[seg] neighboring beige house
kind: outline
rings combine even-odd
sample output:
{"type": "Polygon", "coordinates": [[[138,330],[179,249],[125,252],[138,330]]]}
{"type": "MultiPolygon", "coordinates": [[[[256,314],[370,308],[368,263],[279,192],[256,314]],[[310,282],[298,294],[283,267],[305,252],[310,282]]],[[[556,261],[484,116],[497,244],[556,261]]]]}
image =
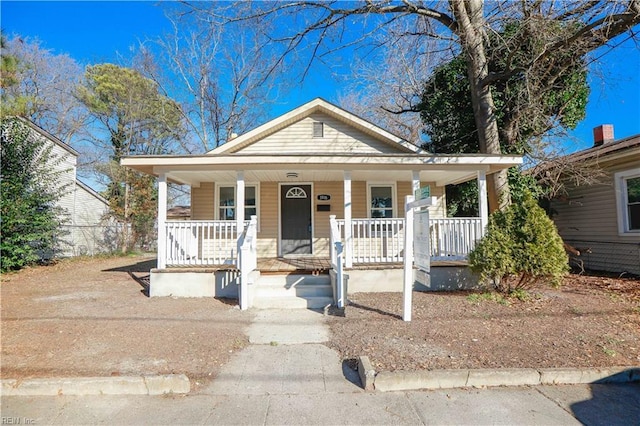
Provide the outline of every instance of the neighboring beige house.
{"type": "MultiPolygon", "coordinates": [[[[123,165],[159,178],[158,235],[158,268],[151,272],[151,295],[214,296],[238,296],[235,278],[223,278],[224,263],[239,270],[250,267],[256,278],[249,280],[258,287],[278,272],[290,274],[283,279],[284,287],[303,289],[290,273],[314,272],[321,276],[340,263],[346,267],[349,278],[348,291],[401,290],[405,197],[428,185],[436,203],[430,207],[432,260],[463,260],[480,236],[487,221],[486,175],[521,163],[521,157],[484,155],[434,155],[322,99],[318,98],[244,134],[203,155],[130,156],[122,160],[123,165]],[[446,218],[444,185],[477,179],[481,188],[479,202],[481,218],[446,218]],[[167,181],[191,186],[191,220],[167,221],[166,194],[167,181]],[[242,263],[244,252],[255,252],[256,261],[242,263]],[[345,252],[338,253],[336,243],[342,243],[345,252]],[[254,214],[256,222],[248,222],[254,214]]],[[[248,306],[258,305],[250,296],[248,306]]]]}
{"type": "Polygon", "coordinates": [[[586,186],[568,186],[568,196],[552,200],[550,205],[553,219],[563,240],[581,252],[576,259],[582,262],[585,269],[640,275],[640,134],[619,140],[614,140],[613,125],[603,125],[594,129],[594,147],[568,155],[566,160],[600,168],[605,174],[602,183],[586,186]]]}
{"type": "Polygon", "coordinates": [[[59,174],[60,185],[65,187],[65,192],[57,203],[66,211],[66,221],[63,225],[65,232],[60,243],[61,256],[92,255],[107,251],[110,247],[110,233],[115,230],[105,224],[104,217],[109,210],[108,202],[94,190],[76,178],[78,152],[57,138],[31,122],[23,119],[22,121],[30,130],[30,137],[39,138],[52,146],[52,154],[63,161],[52,166],[63,173],[59,174]]]}
{"type": "Polygon", "coordinates": [[[190,206],[175,206],[168,209],[167,212],[167,220],[190,220],[191,216],[190,206]]]}

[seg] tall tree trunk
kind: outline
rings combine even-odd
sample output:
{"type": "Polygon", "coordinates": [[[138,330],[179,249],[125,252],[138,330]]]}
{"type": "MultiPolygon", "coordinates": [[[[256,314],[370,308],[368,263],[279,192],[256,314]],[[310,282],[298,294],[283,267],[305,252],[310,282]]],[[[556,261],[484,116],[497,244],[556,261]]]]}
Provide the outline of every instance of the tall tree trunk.
{"type": "MultiPolygon", "coordinates": [[[[501,154],[497,121],[494,113],[495,109],[490,87],[482,83],[488,74],[488,63],[486,58],[485,45],[486,37],[484,31],[485,22],[483,14],[483,0],[450,0],[451,8],[458,23],[458,34],[468,65],[468,74],[472,102],[481,153],[490,154],[501,154]]],[[[490,212],[507,206],[511,202],[506,170],[488,176],[488,197],[490,212]]]]}

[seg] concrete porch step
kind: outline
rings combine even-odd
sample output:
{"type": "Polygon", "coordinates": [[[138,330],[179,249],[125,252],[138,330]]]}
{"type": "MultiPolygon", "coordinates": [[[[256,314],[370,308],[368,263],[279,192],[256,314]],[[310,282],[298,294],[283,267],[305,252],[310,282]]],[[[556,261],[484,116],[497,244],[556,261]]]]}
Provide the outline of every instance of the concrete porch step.
{"type": "Polygon", "coordinates": [[[333,294],[329,275],[291,274],[284,275],[261,275],[254,285],[253,292],[254,297],[253,306],[260,309],[277,308],[310,308],[314,309],[323,308],[327,305],[333,303],[333,294]]]}
{"type": "Polygon", "coordinates": [[[299,297],[285,296],[283,297],[256,297],[253,302],[253,308],[262,309],[321,309],[328,305],[333,304],[333,297],[299,297]]]}
{"type": "Polygon", "coordinates": [[[288,286],[288,287],[304,285],[319,285],[330,284],[330,276],[327,274],[314,275],[310,274],[261,274],[258,283],[261,286],[288,286]]]}
{"type": "Polygon", "coordinates": [[[255,295],[258,297],[283,297],[287,296],[294,297],[332,297],[331,281],[328,275],[318,275],[320,276],[291,274],[289,275],[266,275],[268,276],[261,275],[255,287],[255,295]]]}

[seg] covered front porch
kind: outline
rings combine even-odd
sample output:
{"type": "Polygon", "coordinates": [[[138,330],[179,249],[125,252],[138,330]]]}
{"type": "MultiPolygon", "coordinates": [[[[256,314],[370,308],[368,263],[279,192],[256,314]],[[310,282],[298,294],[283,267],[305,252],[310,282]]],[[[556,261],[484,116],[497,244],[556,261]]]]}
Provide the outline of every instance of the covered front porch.
{"type": "MultiPolygon", "coordinates": [[[[272,258],[293,255],[328,257],[337,242],[343,243],[345,268],[360,264],[381,263],[399,263],[403,262],[404,198],[427,186],[436,201],[429,209],[432,260],[460,260],[466,257],[482,234],[488,220],[487,191],[487,175],[511,165],[513,160],[500,157],[434,157],[422,158],[370,157],[353,164],[353,157],[325,157],[326,164],[303,164],[305,159],[297,157],[284,161],[281,157],[269,160],[290,163],[274,171],[275,163],[253,164],[251,171],[246,163],[231,170],[232,164],[212,164],[190,165],[156,166],[151,170],[135,167],[158,175],[158,268],[238,264],[241,236],[248,229],[250,216],[256,215],[255,242],[258,257],[272,258]],[[477,180],[479,217],[465,218],[447,218],[444,185],[472,180],[477,180]],[[167,220],[167,185],[170,181],[191,185],[192,220],[167,220]]],[[[258,160],[254,157],[243,161],[258,160]]]]}
{"type": "MultiPolygon", "coordinates": [[[[430,208],[429,236],[430,256],[433,262],[463,262],[482,235],[488,219],[487,192],[487,175],[512,165],[519,159],[499,157],[375,156],[364,158],[335,155],[311,159],[301,156],[233,156],[224,158],[208,156],[177,158],[129,158],[122,163],[158,176],[158,267],[151,275],[151,295],[165,295],[238,297],[242,309],[253,306],[252,284],[265,281],[263,265],[265,259],[328,259],[334,283],[349,279],[349,291],[391,291],[380,283],[401,283],[401,266],[404,261],[405,213],[404,198],[428,186],[435,202],[430,208]],[[445,184],[477,180],[480,217],[446,218],[445,184]],[[167,182],[187,183],[191,188],[192,210],[197,218],[190,220],[167,220],[167,182]],[[208,276],[198,272],[215,272],[208,276]]],[[[280,271],[281,275],[308,274],[303,271],[280,271]]],[[[331,296],[340,305],[334,286],[331,296]]],[[[460,276],[459,263],[454,276],[460,276]]],[[[283,282],[292,282],[290,278],[282,278],[283,282]]]]}

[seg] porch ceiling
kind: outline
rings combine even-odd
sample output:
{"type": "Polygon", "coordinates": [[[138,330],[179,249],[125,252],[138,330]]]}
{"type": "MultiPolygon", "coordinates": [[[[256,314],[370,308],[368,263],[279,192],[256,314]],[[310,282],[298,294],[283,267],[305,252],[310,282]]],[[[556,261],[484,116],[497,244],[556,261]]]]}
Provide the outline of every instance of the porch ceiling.
{"type": "MultiPolygon", "coordinates": [[[[324,181],[335,182],[344,180],[344,174],[342,170],[311,170],[292,167],[281,170],[244,170],[244,179],[248,182],[317,182],[324,181]],[[298,177],[290,177],[290,173],[295,173],[298,177]]],[[[235,183],[237,176],[236,171],[225,170],[221,171],[207,170],[209,171],[173,171],[167,173],[168,178],[174,182],[196,186],[203,182],[220,182],[235,183]]],[[[432,182],[439,186],[446,184],[455,183],[476,179],[477,175],[476,170],[467,171],[461,170],[454,171],[436,170],[420,171],[420,182],[432,182]]],[[[412,172],[404,170],[365,171],[357,170],[351,173],[353,181],[412,181],[412,172]]]]}
{"type": "Polygon", "coordinates": [[[279,155],[234,155],[175,156],[143,156],[127,157],[122,160],[122,165],[156,176],[164,172],[169,179],[175,182],[197,186],[203,182],[235,182],[238,170],[244,171],[246,181],[260,182],[265,181],[280,182],[343,181],[345,169],[351,171],[352,180],[381,181],[403,181],[412,180],[412,171],[419,171],[421,182],[432,182],[439,186],[475,179],[479,170],[489,174],[522,163],[521,157],[509,156],[464,155],[454,156],[422,155],[416,154],[404,155],[279,155]],[[296,173],[297,177],[287,177],[287,173],[296,173]]]}

